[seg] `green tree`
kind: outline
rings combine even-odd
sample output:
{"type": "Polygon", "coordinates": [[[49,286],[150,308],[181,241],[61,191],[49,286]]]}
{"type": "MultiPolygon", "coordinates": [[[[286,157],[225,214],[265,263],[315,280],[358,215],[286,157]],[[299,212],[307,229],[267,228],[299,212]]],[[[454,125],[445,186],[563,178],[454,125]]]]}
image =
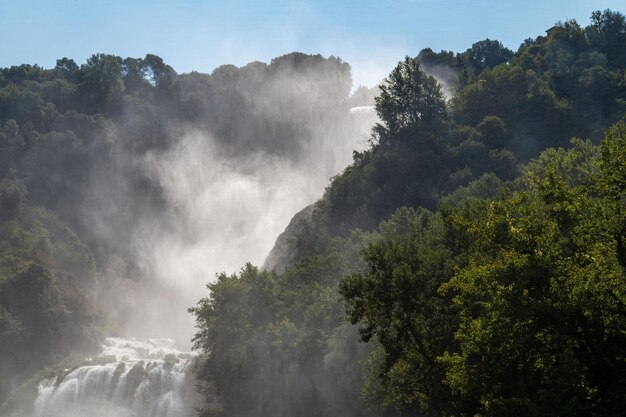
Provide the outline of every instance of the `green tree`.
{"type": "Polygon", "coordinates": [[[591,42],[597,46],[599,50],[607,55],[608,62],[608,66],[612,68],[620,68],[626,65],[626,52],[623,46],[626,42],[626,18],[621,12],[608,10],[602,12],[598,11],[594,11],[591,16],[591,25],[586,28],[586,33],[591,42]]]}
{"type": "Polygon", "coordinates": [[[143,64],[147,75],[153,85],[162,90],[165,90],[171,86],[174,80],[176,73],[173,68],[166,64],[161,57],[153,54],[147,54],[143,60],[143,64]]]}
{"type": "Polygon", "coordinates": [[[452,274],[451,254],[445,245],[445,232],[441,217],[424,210],[401,208],[388,221],[381,224],[382,240],[365,247],[362,253],[368,266],[363,273],[356,273],[344,279],[340,285],[340,294],[346,299],[348,315],[352,323],[360,325],[359,332],[364,342],[375,340],[380,347],[369,361],[367,393],[373,404],[412,409],[429,416],[454,415],[451,391],[444,385],[445,367],[435,359],[446,351],[455,349],[454,333],[457,321],[449,299],[438,294],[440,284],[447,282],[452,274]]]}
{"type": "Polygon", "coordinates": [[[490,205],[485,221],[467,223],[464,229],[470,239],[468,265],[459,270],[448,284],[443,285],[443,294],[454,294],[461,318],[457,338],[460,344],[460,353],[445,354],[441,360],[449,366],[447,381],[454,391],[466,399],[479,402],[480,415],[579,416],[620,415],[624,410],[626,364],[623,347],[626,342],[626,274],[620,259],[624,235],[623,223],[618,219],[624,203],[610,204],[612,189],[623,198],[624,184],[610,178],[616,172],[623,172],[624,123],[611,130],[602,146],[602,173],[589,184],[589,167],[598,166],[590,160],[598,153],[586,152],[584,143],[549,164],[529,176],[524,188],[506,199],[495,201],[490,205]],[[569,161],[584,160],[580,172],[572,172],[569,161]]]}
{"type": "Polygon", "coordinates": [[[146,78],[148,71],[144,60],[140,58],[135,58],[127,57],[122,62],[122,77],[124,81],[125,89],[129,92],[134,92],[150,86],[146,78]]]}
{"type": "Polygon", "coordinates": [[[608,131],[604,140],[600,146],[601,157],[600,160],[600,167],[602,174],[600,186],[606,198],[603,202],[606,210],[608,219],[610,223],[610,228],[613,232],[613,238],[616,243],[617,256],[626,274],[626,118],[615,125],[608,131]]]}
{"type": "Polygon", "coordinates": [[[56,63],[55,70],[57,70],[61,76],[63,78],[71,82],[75,82],[78,80],[80,68],[73,59],[65,57],[57,60],[56,63]]]}
{"type": "Polygon", "coordinates": [[[486,39],[475,43],[465,52],[470,62],[481,70],[487,68],[492,68],[499,64],[507,62],[513,57],[513,52],[507,48],[499,41],[495,40],[486,39]]]}
{"type": "Polygon", "coordinates": [[[397,135],[410,132],[414,134],[416,127],[430,125],[443,119],[446,113],[446,108],[441,87],[433,77],[428,76],[421,70],[418,58],[411,58],[407,56],[404,61],[400,62],[392,71],[389,76],[380,87],[380,95],[376,97],[376,110],[383,124],[377,125],[375,129],[379,136],[379,141],[383,144],[391,140],[397,135]]]}
{"type": "Polygon", "coordinates": [[[507,142],[507,136],[506,125],[501,119],[496,116],[485,116],[477,126],[477,128],[482,135],[484,143],[490,148],[504,148],[507,142]]]}
{"type": "Polygon", "coordinates": [[[102,53],[92,55],[81,67],[81,75],[80,92],[86,100],[92,111],[99,112],[106,112],[114,111],[124,91],[124,84],[121,77],[122,73],[122,59],[117,56],[102,53]]]}

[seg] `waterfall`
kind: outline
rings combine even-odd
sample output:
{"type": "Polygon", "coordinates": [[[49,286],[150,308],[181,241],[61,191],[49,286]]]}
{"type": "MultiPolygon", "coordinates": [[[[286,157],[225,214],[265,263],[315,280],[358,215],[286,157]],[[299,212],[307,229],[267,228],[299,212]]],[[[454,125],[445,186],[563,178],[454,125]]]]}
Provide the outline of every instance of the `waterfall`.
{"type": "Polygon", "coordinates": [[[142,339],[108,338],[104,341],[102,352],[87,365],[68,371],[67,375],[46,379],[39,383],[34,417],[189,417],[195,416],[194,401],[195,390],[192,378],[188,375],[193,354],[182,352],[174,348],[174,341],[167,339],[142,339]]]}

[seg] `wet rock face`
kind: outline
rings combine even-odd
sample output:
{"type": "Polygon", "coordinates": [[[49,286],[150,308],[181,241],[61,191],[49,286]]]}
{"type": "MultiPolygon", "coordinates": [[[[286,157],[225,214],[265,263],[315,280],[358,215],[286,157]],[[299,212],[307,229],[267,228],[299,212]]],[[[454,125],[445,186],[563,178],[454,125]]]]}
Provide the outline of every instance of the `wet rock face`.
{"type": "Polygon", "coordinates": [[[262,269],[269,271],[274,270],[280,273],[284,271],[287,267],[293,264],[298,254],[298,238],[302,234],[306,227],[310,225],[313,214],[317,209],[315,205],[311,204],[296,214],[292,219],[284,232],[279,235],[272,249],[265,260],[262,269]]]}
{"type": "Polygon", "coordinates": [[[66,374],[60,381],[57,377],[44,380],[39,384],[34,417],[59,416],[76,417],[89,415],[95,417],[187,417],[195,416],[195,409],[201,405],[199,396],[189,382],[193,377],[190,372],[193,355],[175,349],[173,341],[165,339],[135,339],[109,338],[105,340],[101,355],[93,361],[98,363],[79,367],[66,374]],[[108,363],[103,363],[102,358],[106,358],[108,363]]]}

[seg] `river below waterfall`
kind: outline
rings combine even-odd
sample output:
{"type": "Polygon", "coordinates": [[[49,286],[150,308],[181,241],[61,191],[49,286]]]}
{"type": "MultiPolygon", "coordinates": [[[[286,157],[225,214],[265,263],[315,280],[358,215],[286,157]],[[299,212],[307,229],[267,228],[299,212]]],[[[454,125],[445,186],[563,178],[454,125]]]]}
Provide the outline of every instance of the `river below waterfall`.
{"type": "Polygon", "coordinates": [[[100,355],[83,366],[70,370],[63,376],[46,379],[39,384],[34,413],[34,417],[190,417],[195,415],[196,395],[194,383],[190,370],[193,354],[176,349],[174,341],[169,339],[133,339],[112,337],[105,339],[100,355]]]}

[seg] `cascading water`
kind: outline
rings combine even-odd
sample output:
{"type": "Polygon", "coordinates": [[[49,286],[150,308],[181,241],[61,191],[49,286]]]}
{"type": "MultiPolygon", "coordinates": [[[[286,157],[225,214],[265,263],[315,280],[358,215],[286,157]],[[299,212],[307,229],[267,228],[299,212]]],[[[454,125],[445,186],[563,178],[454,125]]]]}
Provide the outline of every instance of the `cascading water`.
{"type": "Polygon", "coordinates": [[[37,398],[35,404],[35,417],[189,417],[195,415],[194,405],[195,387],[189,371],[193,354],[180,351],[174,348],[174,341],[167,339],[141,339],[107,338],[104,342],[102,353],[93,361],[100,364],[89,364],[75,369],[63,376],[44,380],[39,385],[37,398]]]}

